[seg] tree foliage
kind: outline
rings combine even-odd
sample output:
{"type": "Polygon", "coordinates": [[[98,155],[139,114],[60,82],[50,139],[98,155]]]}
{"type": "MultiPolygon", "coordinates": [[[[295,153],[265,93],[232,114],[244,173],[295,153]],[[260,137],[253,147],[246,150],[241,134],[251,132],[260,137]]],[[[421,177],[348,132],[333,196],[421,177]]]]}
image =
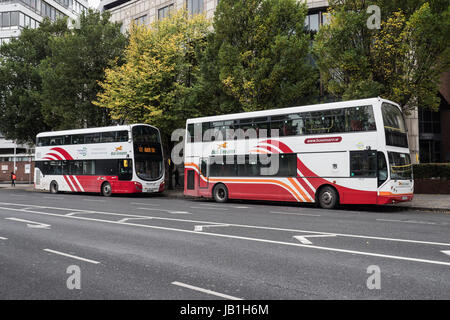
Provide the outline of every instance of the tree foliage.
{"type": "Polygon", "coordinates": [[[449,6],[447,1],[433,0],[427,2],[420,0],[381,0],[370,2],[381,7],[381,30],[367,29],[367,20],[370,16],[366,11],[368,3],[363,0],[332,0],[329,12],[330,24],[322,27],[315,40],[313,50],[326,90],[337,99],[351,99],[380,96],[399,102],[406,110],[418,106],[434,109],[438,109],[439,101],[437,96],[440,75],[450,67],[450,50],[448,34],[450,34],[449,6]]]}
{"type": "Polygon", "coordinates": [[[110,123],[109,115],[105,111],[94,106],[92,102],[100,88],[97,82],[104,78],[104,69],[119,58],[123,52],[126,42],[126,37],[120,33],[120,25],[109,22],[109,13],[101,13],[90,10],[80,16],[79,27],[69,28],[67,19],[60,19],[54,22],[46,19],[35,29],[23,29],[20,36],[9,43],[0,47],[0,130],[9,138],[23,142],[33,142],[37,133],[45,131],[105,125],[110,123]]]}
{"type": "Polygon", "coordinates": [[[5,134],[7,138],[15,139],[21,142],[30,142],[34,141],[36,134],[42,131],[46,131],[51,129],[51,124],[47,124],[44,119],[41,106],[42,79],[39,72],[39,68],[41,61],[51,54],[49,43],[53,37],[60,37],[68,32],[67,24],[67,20],[59,20],[52,24],[49,19],[45,19],[37,29],[31,29],[25,28],[18,39],[13,39],[10,43],[0,46],[0,131],[5,134]]]}
{"type": "Polygon", "coordinates": [[[98,82],[104,80],[104,69],[115,63],[120,63],[127,39],[120,31],[120,25],[109,21],[110,13],[90,10],[81,14],[78,26],[62,37],[53,37],[50,42],[50,49],[52,53],[43,60],[40,66],[40,71],[43,89],[41,94],[42,110],[46,123],[50,124],[54,129],[60,129],[103,126],[110,125],[111,120],[107,110],[99,108],[92,103],[100,89],[98,82]]]}
{"type": "Polygon", "coordinates": [[[317,83],[318,75],[308,57],[310,42],[310,36],[305,30],[304,24],[307,8],[305,4],[295,0],[228,0],[219,2],[214,19],[214,32],[208,40],[208,46],[202,60],[201,76],[198,86],[198,91],[203,98],[199,101],[216,106],[215,110],[222,113],[260,110],[281,107],[286,107],[309,101],[317,92],[317,83]]]}
{"type": "Polygon", "coordinates": [[[94,104],[100,107],[108,109],[113,119],[122,120],[128,123],[148,123],[158,127],[167,134],[177,128],[184,127],[185,118],[199,116],[203,113],[190,102],[192,86],[196,81],[199,67],[198,60],[198,52],[203,50],[205,46],[205,40],[210,31],[210,24],[204,15],[189,16],[184,9],[172,13],[170,17],[156,21],[148,27],[144,26],[133,26],[130,32],[130,40],[125,52],[125,63],[121,65],[116,65],[106,70],[106,79],[100,84],[102,90],[94,104]]]}

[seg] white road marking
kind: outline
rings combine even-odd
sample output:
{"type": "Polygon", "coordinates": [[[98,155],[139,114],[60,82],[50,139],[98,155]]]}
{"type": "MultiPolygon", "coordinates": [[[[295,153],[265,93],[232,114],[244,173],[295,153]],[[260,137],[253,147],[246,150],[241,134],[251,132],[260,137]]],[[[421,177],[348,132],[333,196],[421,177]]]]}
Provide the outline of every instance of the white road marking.
{"type": "Polygon", "coordinates": [[[274,211],[270,211],[270,213],[283,214],[287,215],[291,215],[308,216],[320,216],[322,215],[314,214],[308,214],[293,212],[282,212],[274,211]]]}
{"type": "MultiPolygon", "coordinates": [[[[442,224],[440,223],[430,222],[426,221],[408,220],[402,220],[384,219],[376,219],[377,221],[394,222],[408,223],[419,224],[435,225],[442,224]]],[[[441,223],[444,224],[446,223],[441,223]]]]}
{"type": "Polygon", "coordinates": [[[83,212],[72,212],[64,215],[67,216],[72,216],[78,214],[87,214],[96,213],[92,211],[85,211],[83,212]]]}
{"type": "MultiPolygon", "coordinates": [[[[28,211],[32,213],[43,215],[60,217],[65,218],[100,222],[105,223],[115,224],[140,227],[161,230],[202,235],[232,239],[243,240],[282,245],[301,247],[326,251],[346,253],[367,256],[378,257],[390,259],[409,261],[441,265],[450,266],[450,262],[447,262],[408,257],[382,254],[374,253],[370,252],[358,251],[311,245],[307,245],[296,243],[246,237],[215,233],[209,233],[205,232],[201,233],[189,230],[166,227],[154,226],[131,223],[120,223],[116,221],[112,221],[85,217],[71,216],[67,216],[56,214],[37,211],[28,211]]],[[[450,246],[450,243],[442,243],[419,241],[413,240],[395,239],[372,237],[336,234],[334,235],[351,237],[372,239],[377,238],[383,240],[416,243],[450,246]]],[[[126,214],[119,214],[100,212],[96,212],[102,214],[117,215],[126,216],[126,214]]],[[[13,209],[0,207],[0,209],[4,209],[16,211],[21,211],[21,209],[13,209]]],[[[269,229],[280,229],[278,228],[274,228],[258,227],[256,228],[269,229]]],[[[184,219],[172,219],[170,220],[189,221],[184,219]]],[[[161,219],[157,217],[152,217],[155,219],[161,219]]],[[[236,225],[230,224],[230,226],[240,226],[236,225]]]]}
{"type": "Polygon", "coordinates": [[[450,256],[450,250],[442,250],[441,252],[445,254],[450,256]]]}
{"type": "Polygon", "coordinates": [[[6,218],[4,219],[8,220],[27,223],[27,227],[31,228],[35,228],[50,229],[51,225],[38,222],[27,220],[15,218],[6,218]]]}
{"type": "Polygon", "coordinates": [[[216,207],[206,208],[208,207],[196,207],[192,206],[189,208],[196,209],[208,210],[212,211],[217,210],[228,211],[229,209],[222,208],[216,207]]]}
{"type": "MultiPolygon", "coordinates": [[[[450,243],[435,242],[418,240],[405,239],[391,238],[372,236],[337,233],[336,233],[307,230],[283,228],[269,227],[249,225],[245,225],[228,223],[230,226],[246,228],[281,231],[317,234],[329,234],[344,237],[368,239],[377,240],[399,242],[434,245],[441,246],[450,246],[450,243]]],[[[148,216],[134,215],[130,214],[95,211],[90,211],[78,209],[41,206],[0,202],[1,204],[33,207],[43,209],[50,209],[74,211],[95,213],[99,214],[120,216],[129,217],[139,217],[148,218],[148,216]]],[[[185,222],[191,222],[203,224],[208,224],[227,223],[225,222],[215,222],[200,220],[194,220],[174,218],[160,217],[152,216],[151,218],[158,220],[178,221],[185,222]]],[[[58,214],[52,214],[44,212],[32,211],[25,211],[30,213],[34,213],[64,217],[64,215],[58,214]]],[[[1,209],[24,212],[22,209],[17,209],[5,207],[0,207],[1,209]]],[[[144,210],[157,210],[161,211],[165,209],[162,209],[141,208],[144,210]]],[[[87,219],[89,218],[75,217],[68,217],[71,218],[87,219]]]]}
{"type": "Polygon", "coordinates": [[[233,208],[240,209],[248,209],[251,207],[241,206],[232,206],[233,208]]]}
{"type": "Polygon", "coordinates": [[[8,240],[8,238],[2,237],[0,237],[0,240],[8,240]]]}
{"type": "Polygon", "coordinates": [[[217,227],[225,227],[230,225],[227,224],[216,224],[212,225],[197,225],[194,227],[194,231],[199,231],[199,232],[203,231],[204,228],[217,227]]]}
{"type": "Polygon", "coordinates": [[[104,202],[107,200],[93,199],[83,199],[84,201],[99,202],[104,202]]]}
{"type": "Polygon", "coordinates": [[[9,195],[12,197],[24,197],[27,195],[9,195]]]}
{"type": "Polygon", "coordinates": [[[58,251],[53,250],[49,249],[43,249],[43,251],[44,251],[60,255],[68,257],[79,260],[87,262],[94,264],[100,264],[100,262],[89,259],[84,258],[69,254],[58,251]]]}
{"type": "Polygon", "coordinates": [[[58,197],[44,196],[43,198],[49,199],[58,200],[64,199],[64,197],[58,197]]]}
{"type": "Polygon", "coordinates": [[[183,287],[196,291],[202,292],[208,294],[217,296],[225,299],[234,300],[243,300],[243,299],[228,295],[217,292],[210,290],[194,286],[176,281],[174,282],[172,282],[172,284],[178,286],[183,287]]]}
{"type": "Polygon", "coordinates": [[[154,219],[150,217],[148,218],[125,218],[117,221],[121,223],[128,221],[129,220],[143,220],[147,219],[149,220],[154,219]]]}
{"type": "Polygon", "coordinates": [[[171,214],[191,214],[190,212],[184,211],[179,211],[163,209],[151,208],[138,208],[136,209],[142,210],[159,211],[167,212],[171,214]]]}
{"type": "Polygon", "coordinates": [[[160,204],[144,203],[134,202],[130,202],[130,204],[139,205],[155,206],[160,206],[160,204]]]}
{"type": "Polygon", "coordinates": [[[328,237],[337,236],[335,235],[325,234],[327,235],[312,235],[298,236],[294,236],[292,237],[299,241],[303,244],[311,244],[313,243],[309,240],[305,238],[308,237],[328,237]]]}

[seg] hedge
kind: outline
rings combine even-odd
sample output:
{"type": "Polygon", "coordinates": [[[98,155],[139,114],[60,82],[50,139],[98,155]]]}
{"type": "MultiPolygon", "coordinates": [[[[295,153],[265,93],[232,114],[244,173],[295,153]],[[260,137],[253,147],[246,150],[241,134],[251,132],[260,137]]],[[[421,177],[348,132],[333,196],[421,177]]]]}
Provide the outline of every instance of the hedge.
{"type": "Polygon", "coordinates": [[[422,163],[413,165],[413,170],[414,178],[417,179],[438,178],[443,179],[450,179],[450,163],[422,163]]]}

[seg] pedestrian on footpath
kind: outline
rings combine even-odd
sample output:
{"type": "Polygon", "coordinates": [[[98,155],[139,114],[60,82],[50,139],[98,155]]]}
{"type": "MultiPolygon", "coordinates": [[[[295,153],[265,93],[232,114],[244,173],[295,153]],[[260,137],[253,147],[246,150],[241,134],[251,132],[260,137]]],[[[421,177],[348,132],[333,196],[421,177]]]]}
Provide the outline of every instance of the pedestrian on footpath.
{"type": "Polygon", "coordinates": [[[180,186],[181,188],[181,185],[179,181],[179,173],[178,168],[175,168],[174,174],[175,180],[175,187],[180,186]]]}
{"type": "Polygon", "coordinates": [[[11,172],[11,186],[14,187],[15,187],[16,174],[13,172],[11,172]]]}

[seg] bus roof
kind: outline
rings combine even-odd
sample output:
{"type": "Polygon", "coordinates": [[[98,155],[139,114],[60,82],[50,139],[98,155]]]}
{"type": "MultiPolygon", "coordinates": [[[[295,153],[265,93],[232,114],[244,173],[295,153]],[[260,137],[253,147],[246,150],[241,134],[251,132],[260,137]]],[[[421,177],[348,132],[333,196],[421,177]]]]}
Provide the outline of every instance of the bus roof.
{"type": "Polygon", "coordinates": [[[141,125],[149,126],[154,128],[157,129],[156,127],[146,124],[133,124],[131,125],[119,125],[115,126],[99,127],[90,128],[74,129],[68,130],[54,131],[44,132],[37,134],[37,137],[56,136],[60,135],[79,134],[91,133],[104,132],[114,131],[129,130],[134,126],[141,125]]]}
{"type": "Polygon", "coordinates": [[[186,123],[194,123],[216,121],[230,120],[237,119],[245,118],[262,117],[274,115],[280,115],[298,112],[305,112],[319,110],[325,110],[335,108],[341,108],[355,106],[359,106],[367,104],[372,104],[376,102],[387,102],[399,106],[397,103],[378,97],[376,98],[372,98],[328,103],[311,105],[301,106],[288,107],[286,108],[272,109],[260,111],[246,112],[222,115],[188,119],[186,123]]]}

